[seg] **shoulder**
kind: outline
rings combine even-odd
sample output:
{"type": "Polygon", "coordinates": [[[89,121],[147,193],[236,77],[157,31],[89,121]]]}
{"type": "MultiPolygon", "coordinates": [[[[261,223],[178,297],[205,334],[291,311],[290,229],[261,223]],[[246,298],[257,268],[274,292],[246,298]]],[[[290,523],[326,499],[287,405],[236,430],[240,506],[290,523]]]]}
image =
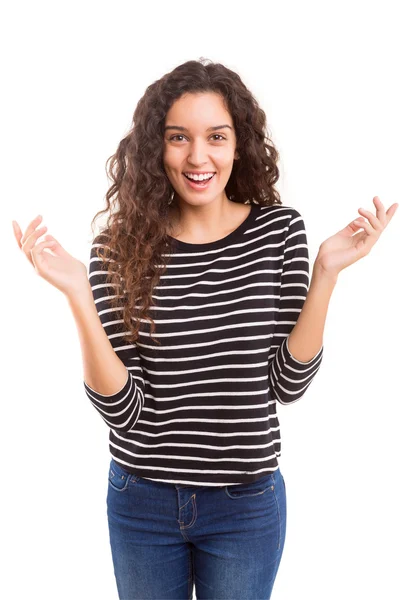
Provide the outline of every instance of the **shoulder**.
{"type": "Polygon", "coordinates": [[[92,247],[95,246],[100,246],[107,245],[110,239],[110,236],[106,229],[103,231],[99,232],[94,238],[92,242],[92,247]]]}
{"type": "Polygon", "coordinates": [[[304,226],[304,220],[302,215],[298,209],[287,205],[280,205],[277,204],[269,206],[260,206],[260,218],[265,218],[265,222],[277,224],[281,224],[286,227],[290,227],[294,226],[298,223],[300,226],[304,226]]]}
{"type": "Polygon", "coordinates": [[[97,256],[98,249],[102,256],[106,258],[110,257],[115,259],[117,254],[110,244],[111,238],[109,233],[105,230],[98,233],[94,238],[91,243],[91,256],[97,256]]]}

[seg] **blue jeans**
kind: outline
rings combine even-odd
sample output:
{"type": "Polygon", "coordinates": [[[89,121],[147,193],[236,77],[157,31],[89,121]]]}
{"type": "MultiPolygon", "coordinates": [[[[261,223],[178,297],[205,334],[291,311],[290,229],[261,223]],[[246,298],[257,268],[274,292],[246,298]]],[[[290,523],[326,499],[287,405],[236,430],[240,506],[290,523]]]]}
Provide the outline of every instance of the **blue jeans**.
{"type": "Polygon", "coordinates": [[[191,486],[152,481],[131,473],[120,467],[112,458],[110,463],[107,498],[107,514],[113,565],[120,600],[193,600],[193,584],[197,600],[269,600],[282,556],[286,531],[286,490],[284,480],[279,469],[252,483],[223,486],[191,486]]]}

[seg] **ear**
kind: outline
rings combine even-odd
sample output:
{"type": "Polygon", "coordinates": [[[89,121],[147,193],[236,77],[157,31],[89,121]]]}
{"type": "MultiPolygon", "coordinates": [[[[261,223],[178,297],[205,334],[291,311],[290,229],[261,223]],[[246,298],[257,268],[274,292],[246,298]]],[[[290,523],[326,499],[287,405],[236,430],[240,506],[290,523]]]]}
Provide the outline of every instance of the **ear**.
{"type": "Polygon", "coordinates": [[[240,157],[237,151],[236,151],[234,156],[234,160],[238,160],[240,157]]]}

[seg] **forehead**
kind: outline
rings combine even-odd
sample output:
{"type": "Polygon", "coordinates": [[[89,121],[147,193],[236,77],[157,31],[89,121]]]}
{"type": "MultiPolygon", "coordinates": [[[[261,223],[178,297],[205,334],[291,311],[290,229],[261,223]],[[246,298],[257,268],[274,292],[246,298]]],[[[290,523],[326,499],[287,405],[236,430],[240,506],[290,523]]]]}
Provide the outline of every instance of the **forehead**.
{"type": "Polygon", "coordinates": [[[165,125],[172,125],[183,126],[189,129],[205,128],[222,123],[233,125],[232,119],[229,112],[224,105],[223,97],[218,94],[214,93],[204,93],[200,94],[186,94],[176,100],[167,113],[165,120],[165,125]]]}

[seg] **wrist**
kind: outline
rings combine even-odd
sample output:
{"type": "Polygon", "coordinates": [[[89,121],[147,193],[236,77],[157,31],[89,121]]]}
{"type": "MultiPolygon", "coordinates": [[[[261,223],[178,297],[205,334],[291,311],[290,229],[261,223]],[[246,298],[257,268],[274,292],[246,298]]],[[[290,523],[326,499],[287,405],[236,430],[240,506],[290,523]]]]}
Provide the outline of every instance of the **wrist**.
{"type": "Polygon", "coordinates": [[[322,267],[317,258],[314,263],[312,275],[313,279],[321,280],[328,283],[332,285],[336,285],[338,278],[338,273],[331,272],[322,267]]]}
{"type": "Polygon", "coordinates": [[[85,301],[87,299],[93,300],[93,295],[91,287],[88,280],[82,283],[82,285],[78,285],[75,289],[69,289],[65,294],[66,297],[69,304],[75,304],[79,302],[85,301]]]}

